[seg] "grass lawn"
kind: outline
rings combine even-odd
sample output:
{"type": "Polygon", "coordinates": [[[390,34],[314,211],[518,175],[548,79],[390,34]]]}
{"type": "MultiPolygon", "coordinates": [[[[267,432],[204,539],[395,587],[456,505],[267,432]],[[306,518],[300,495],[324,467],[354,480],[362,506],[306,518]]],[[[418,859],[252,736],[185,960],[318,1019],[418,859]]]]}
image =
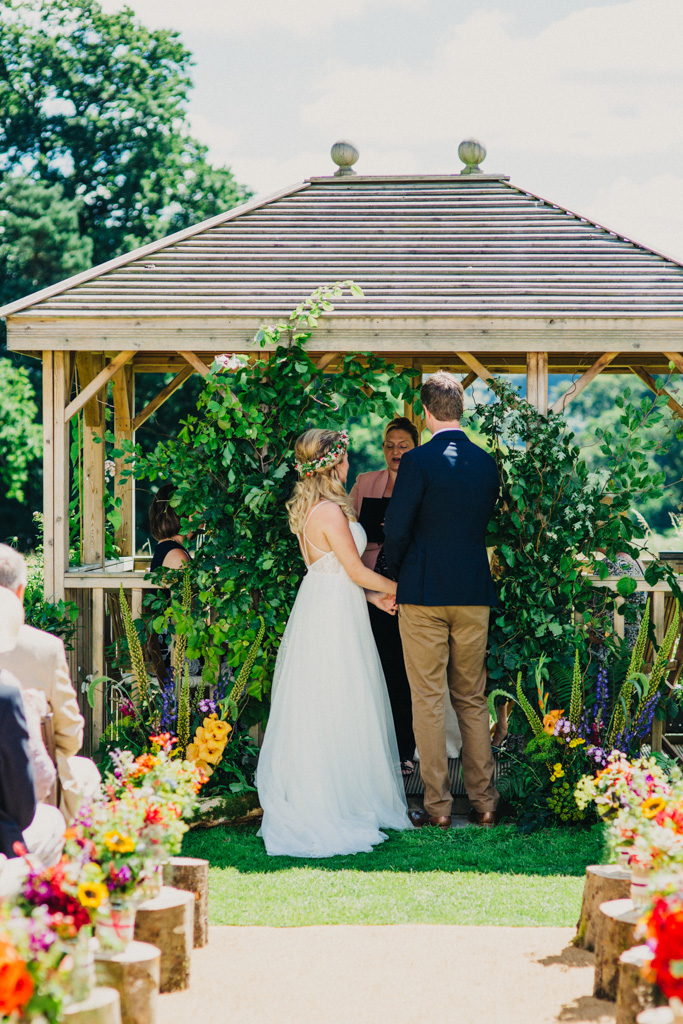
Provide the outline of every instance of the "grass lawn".
{"type": "Polygon", "coordinates": [[[577,922],[586,865],[601,861],[603,834],[599,825],[589,830],[549,829],[523,836],[514,826],[499,826],[491,830],[468,828],[443,832],[431,829],[391,834],[388,840],[369,854],[314,860],[268,857],[254,827],[220,827],[188,833],[182,853],[210,860],[210,909],[212,924],[291,926],[326,924],[388,924],[413,923],[529,926],[571,926],[577,922]]]}

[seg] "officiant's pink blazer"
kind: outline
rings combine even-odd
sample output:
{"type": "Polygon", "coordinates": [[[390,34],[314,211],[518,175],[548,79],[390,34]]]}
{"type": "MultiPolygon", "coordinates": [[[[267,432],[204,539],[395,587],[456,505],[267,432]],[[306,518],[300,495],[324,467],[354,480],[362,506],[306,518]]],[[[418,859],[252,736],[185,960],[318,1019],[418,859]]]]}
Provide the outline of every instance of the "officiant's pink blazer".
{"type": "MultiPolygon", "coordinates": [[[[359,474],[350,493],[350,499],[356,515],[359,515],[363,497],[376,498],[383,498],[389,476],[388,469],[359,474]]],[[[368,542],[366,549],[362,557],[364,565],[374,571],[381,545],[374,542],[368,542]]]]}

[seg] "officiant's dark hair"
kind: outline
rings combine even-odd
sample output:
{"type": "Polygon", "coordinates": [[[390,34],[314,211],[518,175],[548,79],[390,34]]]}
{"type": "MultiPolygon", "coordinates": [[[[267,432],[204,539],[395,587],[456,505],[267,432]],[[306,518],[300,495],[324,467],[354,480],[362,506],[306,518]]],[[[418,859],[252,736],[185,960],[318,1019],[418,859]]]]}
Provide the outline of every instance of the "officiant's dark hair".
{"type": "Polygon", "coordinates": [[[385,428],[383,438],[385,443],[389,434],[392,430],[400,430],[408,433],[416,447],[419,445],[419,435],[416,426],[406,417],[398,417],[394,418],[385,428]]]}
{"type": "Polygon", "coordinates": [[[440,422],[461,421],[464,407],[464,391],[461,383],[454,375],[441,370],[430,376],[421,389],[421,400],[424,407],[440,422]]]}

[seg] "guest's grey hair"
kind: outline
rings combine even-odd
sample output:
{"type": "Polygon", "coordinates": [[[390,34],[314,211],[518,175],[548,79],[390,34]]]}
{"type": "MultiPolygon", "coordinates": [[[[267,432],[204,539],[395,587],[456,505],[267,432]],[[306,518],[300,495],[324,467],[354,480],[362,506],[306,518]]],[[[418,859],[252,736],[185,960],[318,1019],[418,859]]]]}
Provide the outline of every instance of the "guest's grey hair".
{"type": "Polygon", "coordinates": [[[28,577],[26,561],[20,553],[8,545],[0,544],[0,585],[14,592],[21,586],[26,586],[28,577]]]}

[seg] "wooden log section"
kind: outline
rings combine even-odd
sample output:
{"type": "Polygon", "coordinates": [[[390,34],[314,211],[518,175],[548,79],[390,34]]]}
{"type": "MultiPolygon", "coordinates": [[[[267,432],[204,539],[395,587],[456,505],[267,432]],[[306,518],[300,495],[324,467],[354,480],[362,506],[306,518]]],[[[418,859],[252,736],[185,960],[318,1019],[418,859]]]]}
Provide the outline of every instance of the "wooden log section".
{"type": "Polygon", "coordinates": [[[97,956],[95,966],[97,983],[117,990],[120,997],[122,1024],[157,1024],[161,953],[157,947],[144,942],[132,941],[124,952],[108,957],[97,956]]]}
{"type": "Polygon", "coordinates": [[[184,857],[173,857],[164,867],[163,876],[165,885],[193,893],[195,898],[194,907],[194,919],[193,944],[195,948],[202,947],[208,944],[208,902],[209,862],[203,859],[184,857]]]}
{"type": "Polygon", "coordinates": [[[618,865],[592,865],[587,867],[581,910],[574,945],[592,952],[596,947],[598,929],[601,922],[600,905],[608,901],[628,898],[630,889],[631,872],[618,865]]]}
{"type": "Polygon", "coordinates": [[[193,948],[194,920],[194,894],[166,886],[162,886],[160,895],[141,903],[137,912],[135,928],[135,941],[150,943],[158,947],[161,953],[160,976],[160,991],[164,993],[183,990],[189,986],[191,953],[193,948]]]}
{"type": "Polygon", "coordinates": [[[87,1000],[69,1005],[63,1010],[61,1019],[64,1024],[122,1024],[119,992],[115,989],[107,987],[96,987],[87,1000]]]}
{"type": "Polygon", "coordinates": [[[638,1016],[642,1011],[657,1005],[659,999],[655,986],[643,978],[642,969],[652,958],[652,951],[644,944],[625,951],[619,958],[619,974],[617,992],[616,1024],[636,1024],[638,1016]]]}
{"type": "Polygon", "coordinates": [[[678,1024],[672,1010],[667,1005],[662,1007],[646,1009],[637,1016],[637,1024],[678,1024]]]}
{"type": "Polygon", "coordinates": [[[597,998],[616,1001],[619,972],[619,959],[622,953],[633,946],[635,927],[641,912],[635,909],[630,899],[619,899],[603,903],[600,907],[602,918],[598,933],[595,951],[595,971],[593,995],[597,998]]]}

